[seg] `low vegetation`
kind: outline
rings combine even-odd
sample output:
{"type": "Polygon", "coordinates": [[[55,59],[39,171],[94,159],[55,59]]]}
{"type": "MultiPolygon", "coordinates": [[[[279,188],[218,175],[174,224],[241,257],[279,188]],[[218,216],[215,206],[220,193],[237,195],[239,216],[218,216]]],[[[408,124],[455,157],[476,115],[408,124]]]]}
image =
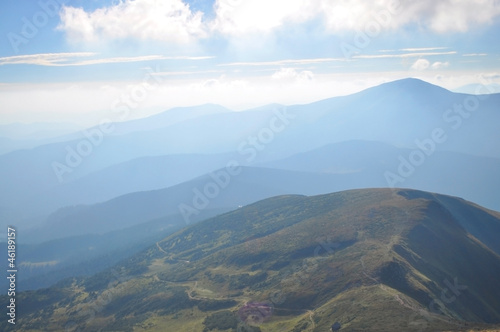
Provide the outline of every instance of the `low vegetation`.
{"type": "MultiPolygon", "coordinates": [[[[313,197],[297,196],[282,196],[262,201],[183,229],[122,262],[113,268],[90,277],[68,279],[51,288],[19,294],[19,328],[30,331],[58,331],[68,327],[72,331],[164,331],[166,325],[177,331],[239,331],[300,331],[321,332],[330,330],[333,323],[341,323],[341,331],[432,331],[495,330],[500,322],[500,289],[494,285],[500,275],[500,256],[480,241],[489,235],[476,231],[474,238],[443,202],[443,195],[408,196],[408,192],[372,189],[351,191],[313,197]]],[[[487,213],[490,221],[500,225],[499,215],[455,199],[456,208],[472,216],[487,213]]],[[[0,329],[7,329],[6,318],[1,317],[0,329]]],[[[483,219],[477,219],[474,223],[479,230],[483,219]]]]}

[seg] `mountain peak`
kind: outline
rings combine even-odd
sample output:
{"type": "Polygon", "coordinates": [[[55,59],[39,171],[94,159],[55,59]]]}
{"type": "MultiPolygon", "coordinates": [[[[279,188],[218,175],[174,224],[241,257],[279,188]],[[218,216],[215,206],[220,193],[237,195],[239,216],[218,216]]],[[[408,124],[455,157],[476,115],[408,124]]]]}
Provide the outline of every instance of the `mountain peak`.
{"type": "Polygon", "coordinates": [[[384,83],[378,86],[380,88],[384,87],[388,87],[392,88],[401,89],[414,92],[428,92],[431,90],[440,90],[443,92],[450,92],[449,90],[420,79],[409,77],[411,78],[406,78],[384,83]]]}

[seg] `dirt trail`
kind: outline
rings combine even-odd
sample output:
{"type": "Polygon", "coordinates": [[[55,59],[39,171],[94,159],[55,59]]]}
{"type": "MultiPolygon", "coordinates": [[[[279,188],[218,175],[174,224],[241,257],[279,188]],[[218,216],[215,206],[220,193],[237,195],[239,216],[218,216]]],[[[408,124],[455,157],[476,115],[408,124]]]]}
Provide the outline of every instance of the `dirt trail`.
{"type": "Polygon", "coordinates": [[[312,326],[312,330],[314,330],[316,326],[313,318],[314,314],[314,312],[310,310],[308,310],[309,318],[311,322],[312,326]]]}
{"type": "Polygon", "coordinates": [[[156,245],[160,251],[168,255],[169,254],[165,251],[163,249],[159,244],[159,242],[156,242],[156,245]]]}

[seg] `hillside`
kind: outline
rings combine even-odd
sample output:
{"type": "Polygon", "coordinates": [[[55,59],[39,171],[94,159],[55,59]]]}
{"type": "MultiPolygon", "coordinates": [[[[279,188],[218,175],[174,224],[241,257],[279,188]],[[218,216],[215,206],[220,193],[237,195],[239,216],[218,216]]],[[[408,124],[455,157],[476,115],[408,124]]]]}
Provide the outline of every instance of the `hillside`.
{"type": "MultiPolygon", "coordinates": [[[[17,278],[19,291],[36,289],[48,287],[67,277],[89,276],[106,269],[148,247],[154,242],[184,227],[185,223],[180,216],[166,216],[123,229],[107,232],[73,236],[31,244],[24,244],[18,248],[19,265],[23,272],[17,278]]],[[[0,246],[0,254],[7,255],[7,245],[4,241],[0,246]]],[[[8,290],[8,280],[0,280],[0,287],[8,290]]],[[[217,215],[223,211],[211,211],[212,215],[217,215]]]]}
{"type": "MultiPolygon", "coordinates": [[[[498,329],[500,322],[500,289],[496,286],[500,276],[500,255],[490,236],[500,231],[500,214],[457,198],[412,190],[364,189],[310,197],[293,195],[270,198],[188,227],[156,243],[148,249],[108,270],[89,278],[67,280],[49,289],[18,294],[19,328],[26,331],[59,331],[65,329],[73,331],[234,331],[328,331],[336,321],[341,325],[341,331],[454,331],[498,329]]],[[[7,324],[4,316],[0,328],[7,324]]]]}

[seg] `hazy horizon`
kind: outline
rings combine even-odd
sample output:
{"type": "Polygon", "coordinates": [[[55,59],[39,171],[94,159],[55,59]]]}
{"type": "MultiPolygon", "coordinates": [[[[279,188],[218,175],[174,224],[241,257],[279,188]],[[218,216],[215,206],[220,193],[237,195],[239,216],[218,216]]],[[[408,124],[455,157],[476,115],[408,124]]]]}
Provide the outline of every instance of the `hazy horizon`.
{"type": "Polygon", "coordinates": [[[500,8],[495,1],[486,1],[476,4],[465,1],[446,3],[427,1],[412,3],[385,0],[377,3],[313,1],[249,1],[239,0],[191,1],[175,0],[160,2],[155,0],[97,1],[42,0],[35,3],[0,3],[0,12],[5,13],[0,28],[3,37],[0,41],[0,102],[2,109],[0,123],[69,122],[87,126],[113,116],[120,103],[133,109],[129,119],[145,117],[172,108],[214,103],[238,111],[274,103],[289,105],[308,103],[327,98],[350,94],[387,82],[409,77],[414,77],[453,91],[471,92],[473,84],[487,85],[499,93],[500,74],[498,68],[500,49],[497,38],[500,27],[500,8]]]}

